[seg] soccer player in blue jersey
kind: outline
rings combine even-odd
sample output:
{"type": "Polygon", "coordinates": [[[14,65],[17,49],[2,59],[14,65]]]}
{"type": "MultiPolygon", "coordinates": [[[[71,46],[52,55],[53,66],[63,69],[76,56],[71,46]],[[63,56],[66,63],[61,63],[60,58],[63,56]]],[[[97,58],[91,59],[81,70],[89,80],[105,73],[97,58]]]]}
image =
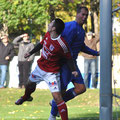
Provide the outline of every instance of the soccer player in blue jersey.
{"type": "MultiPolygon", "coordinates": [[[[83,78],[79,69],[77,65],[77,64],[76,60],[80,51],[85,52],[85,53],[97,56],[99,55],[99,52],[93,50],[86,46],[84,42],[85,38],[85,31],[82,26],[86,22],[88,15],[88,9],[85,7],[78,7],[77,12],[76,19],[75,21],[67,22],[65,24],[65,28],[62,34],[62,36],[66,41],[68,44],[73,58],[76,64],[77,70],[79,74],[79,77],[76,78],[71,74],[69,69],[66,63],[62,66],[61,71],[61,91],[63,94],[63,98],[65,102],[66,102],[72,99],[78,95],[84,93],[86,90],[86,88],[83,81],[83,78]],[[67,90],[67,86],[71,81],[74,85],[74,88],[67,90]]],[[[52,105],[51,112],[49,119],[50,120],[56,120],[56,116],[58,112],[57,106],[54,100],[52,100],[51,105],[52,105]]]]}

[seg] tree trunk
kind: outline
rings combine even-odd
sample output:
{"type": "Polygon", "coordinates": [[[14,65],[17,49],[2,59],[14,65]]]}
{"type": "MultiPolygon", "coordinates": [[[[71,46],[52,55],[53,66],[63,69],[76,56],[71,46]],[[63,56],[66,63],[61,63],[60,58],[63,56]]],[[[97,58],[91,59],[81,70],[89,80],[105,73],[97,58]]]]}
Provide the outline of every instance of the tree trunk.
{"type": "Polygon", "coordinates": [[[99,28],[98,25],[99,27],[98,22],[98,16],[96,12],[93,13],[94,21],[94,30],[95,34],[99,34],[99,28]]]}
{"type": "Polygon", "coordinates": [[[94,17],[92,12],[90,16],[91,16],[91,30],[94,34],[94,17]]]}
{"type": "Polygon", "coordinates": [[[54,9],[52,5],[51,6],[50,4],[49,9],[50,21],[53,21],[55,18],[54,9]]]}

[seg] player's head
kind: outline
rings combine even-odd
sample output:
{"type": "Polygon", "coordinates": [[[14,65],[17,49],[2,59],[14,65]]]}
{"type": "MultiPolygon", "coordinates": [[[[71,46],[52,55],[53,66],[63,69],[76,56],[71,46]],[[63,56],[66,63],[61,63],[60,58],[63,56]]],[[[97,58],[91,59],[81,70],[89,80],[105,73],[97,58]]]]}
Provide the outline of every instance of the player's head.
{"type": "Polygon", "coordinates": [[[48,32],[55,31],[56,31],[56,32],[58,35],[61,34],[64,29],[65,25],[63,21],[61,19],[57,18],[51,22],[48,26],[48,32]]]}
{"type": "Polygon", "coordinates": [[[63,21],[61,19],[57,18],[56,18],[54,22],[54,25],[53,25],[56,29],[56,33],[59,34],[61,34],[64,29],[65,25],[63,21]]]}
{"type": "Polygon", "coordinates": [[[88,8],[84,6],[79,6],[77,9],[76,22],[77,20],[78,24],[82,25],[87,21],[88,13],[88,8]]]}

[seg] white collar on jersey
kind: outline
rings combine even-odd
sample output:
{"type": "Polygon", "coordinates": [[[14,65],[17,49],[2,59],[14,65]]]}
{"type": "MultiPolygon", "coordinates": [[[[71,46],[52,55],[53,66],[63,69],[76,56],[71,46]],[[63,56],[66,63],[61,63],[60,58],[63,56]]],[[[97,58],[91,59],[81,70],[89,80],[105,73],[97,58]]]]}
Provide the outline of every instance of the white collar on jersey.
{"type": "Polygon", "coordinates": [[[57,40],[62,36],[60,35],[56,38],[50,38],[53,40],[57,40]]]}

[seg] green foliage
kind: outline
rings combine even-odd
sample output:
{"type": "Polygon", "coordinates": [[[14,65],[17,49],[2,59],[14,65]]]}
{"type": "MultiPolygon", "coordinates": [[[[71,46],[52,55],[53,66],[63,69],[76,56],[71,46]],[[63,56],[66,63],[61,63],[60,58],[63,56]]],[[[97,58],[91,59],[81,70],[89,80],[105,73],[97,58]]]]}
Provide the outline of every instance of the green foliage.
{"type": "MultiPolygon", "coordinates": [[[[47,25],[50,21],[52,16],[50,16],[52,11],[53,13],[53,19],[55,15],[55,17],[59,17],[65,22],[73,20],[75,20],[76,12],[77,5],[84,5],[88,7],[92,14],[95,12],[97,13],[99,19],[99,0],[0,0],[0,22],[1,24],[5,23],[8,27],[8,30],[9,34],[15,34],[14,36],[20,35],[21,34],[25,32],[27,32],[35,36],[36,38],[33,40],[35,44],[37,38],[39,41],[40,36],[43,36],[46,31],[47,27],[47,25]]],[[[117,45],[114,38],[113,43],[114,53],[115,53],[118,51],[114,49],[119,48],[115,46],[119,45],[119,40],[118,42],[119,37],[118,35],[117,42],[118,40],[117,45]]],[[[116,9],[119,5],[120,3],[117,1],[119,0],[114,0],[112,1],[113,7],[113,9],[116,9]]],[[[92,29],[91,19],[88,19],[87,27],[88,29],[92,29]]],[[[120,14],[119,12],[117,12],[112,15],[119,18],[120,14]]],[[[99,25],[99,20],[98,23],[99,25]]]]}
{"type": "MultiPolygon", "coordinates": [[[[113,49],[112,50],[113,54],[120,54],[120,46],[119,48],[120,44],[120,33],[118,34],[114,33],[113,39],[112,43],[113,41],[113,49]]],[[[112,10],[114,10],[118,8],[119,6],[120,8],[120,2],[117,0],[112,0],[112,10]]],[[[113,13],[113,17],[117,17],[119,22],[120,22],[120,10],[118,11],[117,11],[113,13]]]]}
{"type": "Polygon", "coordinates": [[[8,27],[10,33],[17,31],[30,31],[31,27],[33,29],[32,33],[35,34],[36,31],[43,32],[45,28],[45,23],[49,18],[49,16],[47,12],[48,8],[48,1],[40,0],[42,1],[36,0],[9,0],[11,1],[5,0],[1,0],[0,3],[0,9],[1,7],[0,15],[1,15],[0,19],[2,23],[6,23],[8,27]]]}
{"type": "Polygon", "coordinates": [[[19,33],[25,31],[31,32],[34,34],[43,34],[46,30],[46,21],[49,21],[50,19],[50,15],[49,11],[51,6],[52,6],[56,17],[61,17],[65,22],[68,21],[73,20],[76,14],[76,8],[77,4],[81,4],[82,2],[82,0],[77,0],[73,2],[69,2],[68,0],[1,0],[0,3],[0,19],[1,23],[3,23],[7,24],[9,30],[9,34],[14,33],[19,33]],[[31,30],[32,28],[32,31],[31,30]]]}
{"type": "Polygon", "coordinates": [[[111,42],[113,42],[113,46],[112,51],[114,55],[119,54],[120,54],[120,35],[118,36],[114,35],[113,37],[113,41],[111,42]]]}

